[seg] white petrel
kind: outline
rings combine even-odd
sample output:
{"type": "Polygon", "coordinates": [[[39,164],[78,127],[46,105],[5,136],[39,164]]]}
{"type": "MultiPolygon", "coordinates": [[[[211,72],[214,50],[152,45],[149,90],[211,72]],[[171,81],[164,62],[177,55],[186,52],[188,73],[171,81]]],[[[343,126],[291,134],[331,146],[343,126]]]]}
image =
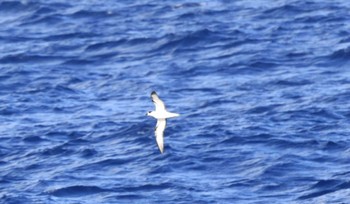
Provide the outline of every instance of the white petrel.
{"type": "Polygon", "coordinates": [[[169,118],[177,117],[180,115],[176,113],[167,112],[164,102],[160,99],[155,91],[154,90],[151,94],[151,98],[155,106],[155,111],[149,111],[146,116],[151,116],[157,119],[157,125],[156,123],[155,133],[156,139],[160,152],[163,153],[164,149],[164,140],[163,135],[166,125],[166,119],[169,118]]]}

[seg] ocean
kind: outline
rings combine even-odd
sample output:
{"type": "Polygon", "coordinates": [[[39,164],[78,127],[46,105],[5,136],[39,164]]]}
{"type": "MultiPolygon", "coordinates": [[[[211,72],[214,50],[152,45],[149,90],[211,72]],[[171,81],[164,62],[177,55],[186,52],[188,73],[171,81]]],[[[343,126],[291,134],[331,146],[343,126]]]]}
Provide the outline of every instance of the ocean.
{"type": "Polygon", "coordinates": [[[223,0],[165,0],[107,1],[89,0],[76,1],[60,0],[1,0],[0,5],[0,204],[27,204],[164,203],[317,203],[350,204],[350,1],[342,0],[325,1],[311,0],[237,0],[233,1],[223,0]],[[180,117],[168,119],[165,134],[165,152],[159,153],[154,134],[155,120],[145,114],[155,108],[149,96],[155,90],[171,112],[180,113],[180,117]]]}

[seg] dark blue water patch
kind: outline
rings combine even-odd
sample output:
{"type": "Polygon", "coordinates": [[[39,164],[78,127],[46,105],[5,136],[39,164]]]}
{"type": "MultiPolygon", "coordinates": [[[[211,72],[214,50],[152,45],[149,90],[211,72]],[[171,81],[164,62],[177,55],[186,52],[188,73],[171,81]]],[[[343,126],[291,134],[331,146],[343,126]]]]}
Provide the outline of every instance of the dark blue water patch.
{"type": "Polygon", "coordinates": [[[35,144],[45,141],[44,139],[39,136],[29,136],[31,137],[27,137],[23,139],[25,142],[33,143],[37,143],[35,144]]]}
{"type": "Polygon", "coordinates": [[[5,116],[8,115],[12,115],[17,113],[16,109],[12,107],[2,107],[0,110],[0,114],[5,116]]]}
{"type": "Polygon", "coordinates": [[[53,9],[53,7],[52,7],[41,5],[39,9],[35,10],[35,11],[32,16],[35,18],[35,17],[40,16],[51,14],[54,14],[56,10],[57,9],[53,9]]]}
{"type": "Polygon", "coordinates": [[[287,17],[294,16],[299,13],[305,12],[306,10],[306,8],[305,8],[290,4],[286,4],[281,6],[272,8],[264,11],[263,14],[264,15],[259,16],[259,18],[263,17],[266,18],[287,17]]]}
{"type": "MultiPolygon", "coordinates": [[[[66,143],[69,145],[75,146],[73,145],[80,146],[89,145],[90,143],[90,141],[88,139],[76,137],[72,139],[71,139],[66,143]]],[[[84,135],[84,137],[88,138],[89,136],[93,134],[93,132],[89,132],[88,134],[84,135]]]]}
{"type": "Polygon", "coordinates": [[[172,187],[172,185],[171,183],[163,182],[162,183],[156,184],[147,184],[140,186],[131,186],[123,188],[122,189],[127,192],[131,192],[144,191],[155,191],[164,189],[168,189],[168,188],[172,187]]]}
{"type": "Polygon", "coordinates": [[[304,109],[303,109],[292,111],[285,111],[284,114],[286,114],[287,118],[287,120],[291,119],[296,120],[310,120],[310,122],[312,121],[313,123],[320,124],[325,123],[331,121],[335,121],[343,118],[342,116],[332,112],[333,111],[322,109],[324,108],[318,108],[314,107],[316,108],[304,109]]]}
{"type": "MultiPolygon", "coordinates": [[[[342,91],[337,94],[327,98],[325,100],[331,103],[343,103],[349,99],[350,97],[350,92],[348,91],[342,91]]],[[[342,83],[346,84],[349,82],[345,81],[342,83]]]]}
{"type": "Polygon", "coordinates": [[[80,185],[76,186],[70,186],[50,191],[48,193],[51,195],[59,197],[79,197],[84,196],[106,192],[110,191],[111,190],[101,188],[97,186],[87,186],[80,185]]]}
{"type": "Polygon", "coordinates": [[[17,1],[4,1],[0,3],[0,11],[3,12],[16,12],[14,13],[21,11],[30,10],[38,6],[39,5],[34,2],[28,2],[24,3],[17,1]]]}
{"type": "Polygon", "coordinates": [[[176,92],[186,92],[193,93],[197,92],[212,93],[217,93],[218,90],[214,88],[182,88],[174,90],[176,92]]]}
{"type": "Polygon", "coordinates": [[[78,167],[76,170],[93,169],[97,167],[106,168],[106,169],[111,167],[114,166],[118,166],[126,164],[129,162],[130,162],[130,160],[122,159],[107,159],[105,160],[92,163],[78,167]]]}
{"type": "Polygon", "coordinates": [[[350,37],[348,37],[348,33],[345,33],[345,38],[342,39],[338,42],[341,43],[349,43],[350,41],[350,37]]]}
{"type": "Polygon", "coordinates": [[[343,182],[339,180],[335,180],[333,179],[331,180],[323,180],[319,181],[313,186],[311,187],[314,188],[331,188],[337,186],[341,183],[343,182]]]}
{"type": "Polygon", "coordinates": [[[97,155],[98,153],[95,149],[89,148],[85,148],[80,150],[79,151],[81,155],[81,157],[86,158],[91,158],[97,155]]]}
{"type": "Polygon", "coordinates": [[[320,147],[320,143],[316,140],[312,139],[306,139],[301,141],[295,140],[297,141],[291,141],[284,139],[272,139],[269,141],[270,145],[274,146],[282,150],[285,149],[285,150],[290,149],[298,149],[302,150],[303,149],[307,149],[311,147],[315,148],[319,148],[320,147]]]}
{"type": "Polygon", "coordinates": [[[56,14],[51,14],[53,15],[37,16],[33,16],[33,18],[29,19],[24,23],[23,22],[21,26],[28,26],[34,24],[35,24],[39,26],[44,26],[53,25],[60,26],[63,19],[63,16],[56,14]]]}
{"type": "Polygon", "coordinates": [[[344,48],[339,50],[334,51],[330,56],[331,59],[338,60],[343,60],[348,61],[350,54],[350,47],[346,47],[348,48],[344,48]]]}
{"type": "Polygon", "coordinates": [[[333,176],[338,177],[348,176],[346,175],[350,174],[350,171],[346,171],[344,172],[338,173],[333,176]]]}
{"type": "Polygon", "coordinates": [[[60,64],[63,65],[70,65],[77,66],[81,65],[82,66],[92,64],[96,61],[89,59],[90,60],[86,59],[73,59],[71,60],[67,60],[60,64]]]}
{"type": "MultiPolygon", "coordinates": [[[[64,32],[64,33],[52,35],[44,36],[40,39],[47,41],[51,41],[55,42],[61,40],[69,40],[73,38],[85,39],[87,38],[96,37],[96,35],[95,33],[77,32],[64,32]]],[[[61,45],[62,46],[56,48],[60,48],[62,49],[66,48],[69,52],[73,48],[77,47],[77,45],[61,45]]],[[[57,44],[56,46],[58,46],[57,44]]]]}
{"type": "Polygon", "coordinates": [[[127,43],[127,40],[126,39],[123,39],[115,41],[100,42],[87,46],[86,51],[98,51],[103,49],[114,48],[120,45],[127,43]]]}
{"type": "Polygon", "coordinates": [[[309,85],[313,83],[313,82],[309,80],[297,79],[283,79],[276,81],[276,85],[281,86],[300,86],[309,85]]]}
{"type": "Polygon", "coordinates": [[[310,55],[311,54],[313,53],[299,52],[289,52],[291,53],[287,53],[286,56],[286,57],[291,58],[297,58],[306,57],[310,55]]]}
{"type": "Polygon", "coordinates": [[[318,108],[312,108],[308,110],[310,114],[315,115],[319,116],[317,117],[332,119],[340,119],[344,118],[340,115],[329,109],[323,108],[322,109],[318,108]]]}
{"type": "Polygon", "coordinates": [[[273,105],[262,106],[258,106],[251,109],[247,111],[247,114],[262,114],[274,112],[274,108],[275,109],[281,106],[281,104],[271,104],[273,105]]]}
{"type": "Polygon", "coordinates": [[[4,195],[0,198],[3,202],[10,204],[14,204],[24,202],[31,202],[31,200],[25,196],[23,195],[6,194],[4,195]]]}
{"type": "Polygon", "coordinates": [[[57,146],[46,148],[42,150],[41,150],[40,154],[44,156],[55,156],[53,155],[67,156],[75,153],[76,151],[72,149],[65,147],[65,145],[57,145],[57,146]]]}
{"type": "Polygon", "coordinates": [[[100,122],[99,122],[95,124],[94,125],[94,129],[100,129],[109,130],[107,129],[115,130],[115,126],[116,128],[119,124],[113,121],[102,121],[100,122]]]}
{"type": "Polygon", "coordinates": [[[207,44],[212,44],[219,41],[223,41],[227,40],[227,38],[223,36],[220,35],[220,33],[207,29],[203,29],[192,33],[185,33],[181,36],[177,35],[168,35],[162,38],[167,40],[166,44],[162,44],[154,51],[159,52],[163,52],[171,50],[176,53],[177,52],[182,52],[187,50],[184,48],[194,48],[204,42],[206,43],[205,46],[209,45],[207,44]]]}
{"type": "Polygon", "coordinates": [[[312,192],[310,193],[299,197],[300,200],[314,198],[330,193],[341,190],[348,189],[350,188],[350,182],[346,182],[338,180],[322,180],[318,182],[310,189],[314,192],[312,192]]]}
{"type": "MultiPolygon", "coordinates": [[[[7,162],[3,161],[0,160],[0,166],[3,166],[7,164],[7,162]]],[[[1,149],[0,151],[0,156],[4,155],[1,153],[1,149]]]]}
{"type": "MultiPolygon", "coordinates": [[[[264,144],[266,140],[270,140],[275,136],[268,134],[260,134],[256,135],[250,135],[249,137],[245,137],[231,136],[228,138],[221,141],[220,142],[219,144],[225,145],[226,144],[236,145],[249,144],[264,144]]],[[[233,133],[232,135],[234,135],[233,133]]]]}
{"type": "Polygon", "coordinates": [[[127,194],[123,195],[120,195],[116,196],[116,198],[118,201],[123,200],[127,201],[135,199],[143,199],[144,197],[144,196],[137,194],[127,194]]]}
{"type": "Polygon", "coordinates": [[[316,23],[314,22],[326,23],[335,22],[335,23],[343,21],[348,18],[346,17],[342,17],[338,15],[322,15],[320,16],[306,17],[302,17],[298,19],[294,19],[297,21],[301,21],[307,23],[316,23]]]}

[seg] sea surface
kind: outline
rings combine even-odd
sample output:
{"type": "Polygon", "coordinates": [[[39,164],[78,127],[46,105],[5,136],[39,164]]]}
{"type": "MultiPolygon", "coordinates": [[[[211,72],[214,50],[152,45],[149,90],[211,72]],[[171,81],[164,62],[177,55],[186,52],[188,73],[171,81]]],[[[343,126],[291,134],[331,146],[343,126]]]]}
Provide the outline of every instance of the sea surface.
{"type": "Polygon", "coordinates": [[[350,203],[350,1],[346,0],[234,0],[134,0],[85,0],[79,1],[57,0],[1,0],[0,5],[0,204],[25,204],[168,203],[270,203],[350,203]],[[155,90],[165,102],[169,111],[180,113],[180,117],[168,120],[165,136],[165,152],[161,155],[155,142],[154,131],[156,120],[145,115],[155,108],[149,96],[155,90]]]}

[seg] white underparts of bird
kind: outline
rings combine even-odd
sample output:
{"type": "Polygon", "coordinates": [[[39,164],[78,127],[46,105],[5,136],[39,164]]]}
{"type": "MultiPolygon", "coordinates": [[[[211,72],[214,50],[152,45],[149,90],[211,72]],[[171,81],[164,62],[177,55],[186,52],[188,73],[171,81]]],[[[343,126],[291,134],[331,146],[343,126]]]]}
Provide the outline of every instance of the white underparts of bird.
{"type": "Polygon", "coordinates": [[[146,116],[151,116],[158,120],[155,129],[155,135],[157,144],[161,153],[165,152],[164,151],[164,131],[166,127],[166,119],[170,118],[177,117],[180,115],[176,113],[167,112],[164,102],[160,99],[155,91],[154,90],[151,94],[151,98],[155,106],[155,111],[149,111],[146,116]]]}

